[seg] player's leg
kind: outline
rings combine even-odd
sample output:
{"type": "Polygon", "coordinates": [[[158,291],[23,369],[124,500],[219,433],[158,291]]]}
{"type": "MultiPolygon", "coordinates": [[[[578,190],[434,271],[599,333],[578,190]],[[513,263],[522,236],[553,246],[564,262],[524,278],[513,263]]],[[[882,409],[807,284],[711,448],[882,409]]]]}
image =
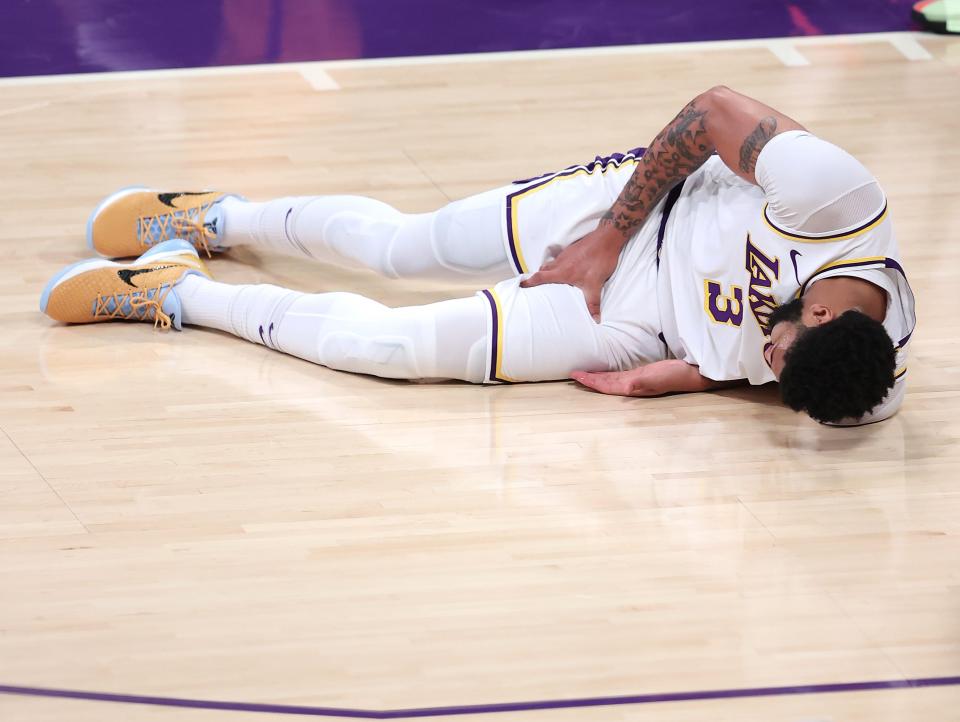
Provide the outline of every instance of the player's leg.
{"type": "Polygon", "coordinates": [[[609,371],[627,369],[664,358],[665,350],[656,335],[656,327],[643,319],[657,315],[655,302],[644,312],[632,313],[634,328],[626,330],[618,324],[596,324],[587,310],[580,289],[556,284],[524,289],[516,277],[474,296],[413,307],[391,308],[353,293],[306,294],[270,285],[227,285],[194,275],[176,286],[184,324],[219,329],[250,341],[335,369],[398,379],[458,379],[476,383],[566,380],[573,370],[609,371]]]}
{"type": "Polygon", "coordinates": [[[236,198],[227,198],[221,203],[223,223],[221,242],[224,246],[249,245],[337,264],[367,268],[387,277],[443,280],[477,276],[498,280],[511,276],[502,237],[501,211],[503,204],[503,192],[493,191],[451,203],[434,212],[417,214],[402,213],[388,204],[370,198],[355,196],[288,197],[261,203],[246,202],[236,198]]]}
{"type": "Polygon", "coordinates": [[[150,246],[176,237],[185,238],[207,253],[238,245],[249,245],[316,260],[370,269],[388,277],[446,280],[479,277],[494,281],[513,275],[504,243],[503,216],[505,188],[453,202],[433,213],[405,214],[380,201],[356,196],[314,196],[282,198],[262,203],[248,202],[238,197],[215,193],[165,193],[135,188],[116,192],[97,207],[88,224],[89,245],[107,257],[135,256],[150,246]]]}
{"type": "Polygon", "coordinates": [[[391,308],[353,293],[306,294],[270,285],[229,285],[192,275],[177,285],[183,323],[221,330],[247,340],[333,369],[399,379],[457,379],[478,383],[504,381],[524,382],[566,379],[573,370],[617,370],[627,361],[609,328],[593,323],[578,289],[563,284],[520,289],[518,279],[501,283],[495,288],[470,297],[411,307],[391,308]]]}
{"type": "Polygon", "coordinates": [[[488,313],[483,298],[475,296],[414,307],[391,308],[353,293],[306,294],[270,285],[230,285],[193,275],[177,286],[184,324],[218,329],[255,343],[334,369],[397,379],[457,379],[478,383],[484,380],[488,338],[488,313]]]}
{"type": "Polygon", "coordinates": [[[258,204],[221,193],[161,192],[132,187],[109,196],[95,209],[88,222],[88,241],[93,249],[108,257],[136,256],[154,244],[175,238],[185,238],[207,253],[235,245],[252,245],[302,257],[368,268],[389,277],[447,280],[474,276],[495,281],[534,271],[568,245],[595,228],[631,173],[637,157],[634,153],[601,159],[535,180],[520,182],[456,201],[432,213],[407,215],[380,201],[356,196],[289,197],[258,204]]]}
{"type": "Polygon", "coordinates": [[[193,324],[226,331],[245,339],[332,368],[399,379],[449,378],[483,382],[487,358],[490,318],[485,300],[479,296],[408,308],[391,308],[351,293],[306,294],[270,285],[227,285],[213,281],[193,246],[181,239],[159,243],[130,264],[92,258],[62,269],[47,285],[40,300],[40,310],[56,320],[69,323],[93,323],[117,319],[152,322],[165,328],[193,324]]]}
{"type": "Polygon", "coordinates": [[[352,293],[305,294],[271,285],[230,285],[213,282],[192,245],[178,239],[159,244],[129,265],[95,258],[64,269],[49,282],[41,299],[41,309],[57,321],[87,323],[116,319],[150,321],[168,328],[189,324],[222,330],[250,341],[336,369],[400,379],[460,379],[473,382],[496,381],[533,381],[563,379],[574,369],[607,370],[618,368],[616,350],[605,327],[592,323],[579,290],[558,284],[521,290],[518,279],[502,283],[490,291],[465,298],[416,307],[390,308],[352,293]]]}

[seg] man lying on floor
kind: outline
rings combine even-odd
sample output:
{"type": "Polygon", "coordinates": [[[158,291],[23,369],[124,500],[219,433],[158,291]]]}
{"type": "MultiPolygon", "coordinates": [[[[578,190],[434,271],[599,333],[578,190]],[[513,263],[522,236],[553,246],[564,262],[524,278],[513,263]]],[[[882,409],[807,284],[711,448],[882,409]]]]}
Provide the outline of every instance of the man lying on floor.
{"type": "Polygon", "coordinates": [[[404,214],[380,202],[355,196],[290,197],[257,204],[229,194],[121,190],[103,201],[90,217],[87,240],[104,257],[141,256],[128,265],[97,259],[68,266],[48,283],[40,308],[57,321],[79,323],[128,318],[180,329],[182,324],[214,328],[330,368],[399,379],[458,379],[478,383],[573,379],[601,392],[637,396],[706,390],[739,382],[762,384],[778,379],[785,403],[821,422],[848,425],[881,420],[892,415],[903,401],[906,347],[915,323],[913,295],[904,274],[883,191],[859,161],[768,106],[720,86],[697,96],[643,149],[607,157],[457,201],[433,213],[404,214]],[[271,285],[230,285],[213,282],[196,250],[216,253],[237,245],[255,245],[313,260],[370,268],[387,277],[458,281],[470,276],[503,279],[477,295],[416,307],[392,308],[352,293],[305,294],[271,285]]]}

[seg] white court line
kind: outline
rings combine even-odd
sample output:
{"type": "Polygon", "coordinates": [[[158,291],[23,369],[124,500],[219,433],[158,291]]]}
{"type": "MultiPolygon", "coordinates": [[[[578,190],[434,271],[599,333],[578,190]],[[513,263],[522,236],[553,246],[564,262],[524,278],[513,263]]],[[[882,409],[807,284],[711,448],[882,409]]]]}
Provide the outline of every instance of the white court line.
{"type": "Polygon", "coordinates": [[[303,67],[299,72],[314,90],[320,91],[339,90],[340,86],[329,74],[326,70],[320,67],[303,67]]]}
{"type": "Polygon", "coordinates": [[[933,56],[914,38],[910,37],[898,37],[889,39],[892,46],[903,54],[906,59],[913,61],[919,61],[932,60],[933,56]]]}
{"type": "Polygon", "coordinates": [[[249,74],[288,72],[297,72],[318,65],[319,60],[309,63],[294,63],[260,64],[190,68],[179,68],[68,74],[41,76],[24,76],[0,78],[0,86],[38,85],[67,83],[71,84],[100,82],[114,80],[118,81],[131,80],[155,80],[249,74]]]}
{"type": "Polygon", "coordinates": [[[785,65],[789,67],[797,67],[810,65],[810,61],[798,50],[792,42],[779,40],[768,43],[768,49],[785,65]]]}
{"type": "Polygon", "coordinates": [[[731,50],[754,48],[770,49],[771,43],[784,42],[798,47],[841,45],[854,45],[897,41],[901,46],[918,45],[924,33],[904,31],[824,36],[810,36],[636,45],[607,46],[583,48],[535,50],[368,59],[317,61],[290,63],[108,72],[0,78],[0,87],[6,86],[181,78],[265,73],[331,71],[339,69],[354,69],[446,64],[485,63],[525,60],[541,60],[586,57],[731,50]]]}

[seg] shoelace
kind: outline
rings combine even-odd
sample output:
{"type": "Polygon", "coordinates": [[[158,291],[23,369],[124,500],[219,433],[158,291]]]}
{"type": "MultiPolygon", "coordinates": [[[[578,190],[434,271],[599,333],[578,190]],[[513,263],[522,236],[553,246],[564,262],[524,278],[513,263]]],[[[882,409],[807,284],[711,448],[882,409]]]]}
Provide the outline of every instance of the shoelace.
{"type": "Polygon", "coordinates": [[[216,240],[217,234],[201,221],[190,217],[172,218],[171,225],[175,232],[179,234],[182,233],[191,237],[186,239],[191,241],[205,252],[208,258],[212,258],[212,253],[210,249],[210,244],[216,240]]]}
{"type": "Polygon", "coordinates": [[[170,328],[172,324],[171,317],[162,311],[162,305],[173,286],[164,284],[153,289],[145,289],[138,293],[116,293],[97,296],[94,315],[131,320],[146,320],[151,309],[154,313],[154,327],[166,330],[170,328]],[[130,311],[123,311],[125,302],[129,303],[130,311]],[[109,309],[111,300],[114,305],[114,310],[109,309]],[[151,292],[155,292],[153,297],[149,297],[151,292]]]}

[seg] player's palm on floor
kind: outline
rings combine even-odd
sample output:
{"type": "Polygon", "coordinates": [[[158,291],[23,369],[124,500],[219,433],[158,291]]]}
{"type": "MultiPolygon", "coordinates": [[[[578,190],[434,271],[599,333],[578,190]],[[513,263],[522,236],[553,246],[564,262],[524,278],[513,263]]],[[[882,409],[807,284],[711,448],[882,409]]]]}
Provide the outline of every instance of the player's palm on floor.
{"type": "Polygon", "coordinates": [[[602,372],[575,371],[569,376],[582,385],[599,392],[607,394],[626,396],[645,396],[650,395],[649,390],[643,380],[643,367],[624,371],[602,372]]]}

